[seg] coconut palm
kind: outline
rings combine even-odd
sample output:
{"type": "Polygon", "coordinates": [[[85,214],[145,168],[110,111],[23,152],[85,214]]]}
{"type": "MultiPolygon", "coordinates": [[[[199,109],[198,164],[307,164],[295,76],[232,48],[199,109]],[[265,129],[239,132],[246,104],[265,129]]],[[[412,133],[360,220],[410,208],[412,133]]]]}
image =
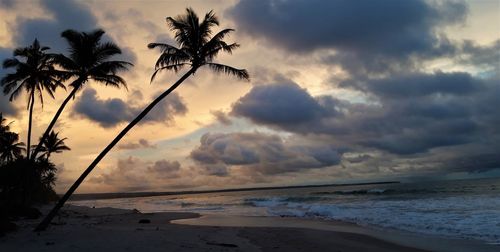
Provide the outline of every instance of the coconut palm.
{"type": "Polygon", "coordinates": [[[25,143],[19,142],[19,135],[13,132],[6,131],[0,134],[0,163],[6,163],[22,157],[22,154],[25,150],[24,145],[25,147],[25,143]]]}
{"type": "Polygon", "coordinates": [[[224,29],[212,36],[212,28],[219,25],[218,19],[212,11],[208,12],[201,23],[192,8],[188,8],[186,14],[175,17],[176,18],[168,17],[166,20],[171,29],[174,33],[178,47],[163,43],[152,43],[147,46],[150,48],[159,48],[161,53],[156,63],[154,72],[151,79],[152,82],[156,75],[163,70],[171,70],[175,72],[180,70],[184,67],[189,67],[189,70],[176,82],[156,98],[112,140],[112,142],[103,150],[83,173],[74,183],[46,217],[37,227],[34,231],[40,231],[45,229],[58,211],[72,194],[106,154],[142,119],[162,100],[173,91],[185,80],[196,72],[201,66],[208,66],[216,72],[220,72],[235,76],[240,79],[249,80],[249,75],[245,69],[238,69],[225,65],[212,62],[221,51],[230,53],[240,45],[233,43],[229,44],[223,41],[224,37],[234,30],[230,29],[224,29]]]}
{"type": "Polygon", "coordinates": [[[8,124],[7,125],[6,120],[3,116],[3,113],[0,113],[0,137],[6,132],[10,131],[10,123],[8,124]]]}
{"type": "Polygon", "coordinates": [[[60,133],[55,133],[53,130],[48,136],[48,137],[43,140],[42,145],[40,149],[41,154],[42,152],[42,157],[49,159],[52,153],[60,153],[63,151],[68,150],[72,150],[67,146],[66,146],[64,142],[67,138],[64,138],[60,139],[58,135],[60,133]]]}
{"type": "Polygon", "coordinates": [[[73,89],[62,103],[42,136],[32,156],[32,159],[36,158],[36,154],[40,152],[45,139],[48,137],[59,117],[70,100],[75,97],[76,93],[80,90],[91,80],[105,85],[119,88],[126,87],[126,81],[118,75],[119,71],[127,70],[131,63],[124,61],[111,60],[111,58],[121,53],[121,49],[115,44],[111,42],[101,42],[102,38],[105,33],[103,30],[99,29],[88,33],[71,30],[64,31],[61,35],[69,43],[69,56],[61,55],[57,55],[56,59],[59,65],[64,68],[73,79],[72,83],[68,85],[73,89]]]}
{"type": "Polygon", "coordinates": [[[6,75],[1,81],[1,85],[5,94],[10,94],[10,101],[18,97],[23,89],[28,93],[28,103],[27,107],[29,111],[29,118],[27,140],[27,155],[29,158],[30,148],[33,110],[35,103],[35,96],[38,96],[43,107],[43,91],[46,91],[54,99],[54,91],[59,87],[65,88],[61,81],[66,77],[65,72],[55,69],[55,58],[53,54],[49,54],[45,52],[51,48],[40,45],[39,41],[35,39],[31,46],[14,49],[13,58],[6,59],[3,63],[3,68],[15,68],[15,72],[6,75]]]}

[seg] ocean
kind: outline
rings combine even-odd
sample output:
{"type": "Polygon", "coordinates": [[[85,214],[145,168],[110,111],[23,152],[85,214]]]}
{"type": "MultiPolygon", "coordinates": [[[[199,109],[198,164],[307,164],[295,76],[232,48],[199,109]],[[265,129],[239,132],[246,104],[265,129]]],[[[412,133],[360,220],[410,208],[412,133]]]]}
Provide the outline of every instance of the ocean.
{"type": "Polygon", "coordinates": [[[227,215],[246,216],[286,216],[304,218],[315,218],[348,222],[369,227],[405,231],[421,234],[437,235],[449,238],[480,240],[492,244],[500,244],[500,178],[490,179],[441,181],[410,183],[382,184],[311,187],[245,191],[239,191],[127,198],[71,201],[71,204],[93,207],[111,207],[131,209],[137,209],[144,212],[183,211],[205,214],[215,213],[227,215]]]}

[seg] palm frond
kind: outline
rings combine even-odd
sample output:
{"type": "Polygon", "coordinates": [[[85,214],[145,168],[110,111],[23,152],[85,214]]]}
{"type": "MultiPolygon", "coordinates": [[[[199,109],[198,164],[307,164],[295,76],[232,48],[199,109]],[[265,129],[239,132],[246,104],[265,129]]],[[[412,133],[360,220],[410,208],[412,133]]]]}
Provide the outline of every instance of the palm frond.
{"type": "Polygon", "coordinates": [[[127,84],[125,80],[121,77],[117,75],[109,74],[110,75],[105,75],[93,76],[92,78],[94,81],[102,83],[107,86],[111,86],[116,87],[118,88],[123,87],[127,90],[128,90],[127,84]]]}
{"type": "Polygon", "coordinates": [[[225,65],[216,63],[207,63],[208,67],[212,69],[214,71],[218,73],[222,73],[233,76],[237,77],[239,79],[245,80],[249,80],[249,76],[248,72],[244,69],[237,69],[230,66],[225,65]]]}
{"type": "Polygon", "coordinates": [[[8,58],[3,61],[3,68],[11,68],[16,67],[20,64],[22,63],[17,59],[15,58],[8,58]]]}
{"type": "Polygon", "coordinates": [[[177,64],[169,65],[157,68],[155,70],[152,75],[150,82],[151,84],[155,78],[157,74],[158,73],[164,70],[172,70],[175,72],[177,72],[185,66],[190,65],[187,63],[181,63],[177,64]]]}

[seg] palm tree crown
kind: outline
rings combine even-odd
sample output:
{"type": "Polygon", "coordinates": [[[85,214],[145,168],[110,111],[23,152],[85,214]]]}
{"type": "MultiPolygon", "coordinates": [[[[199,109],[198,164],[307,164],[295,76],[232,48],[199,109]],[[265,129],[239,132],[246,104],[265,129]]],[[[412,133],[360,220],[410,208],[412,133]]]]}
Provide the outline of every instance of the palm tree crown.
{"type": "Polygon", "coordinates": [[[22,157],[22,153],[26,150],[24,149],[25,144],[21,142],[18,142],[19,138],[17,134],[13,132],[5,132],[0,138],[0,162],[10,162],[14,160],[15,159],[22,157]]]}
{"type": "Polygon", "coordinates": [[[105,33],[103,30],[99,29],[91,32],[80,32],[73,30],[67,30],[62,32],[61,36],[66,39],[69,45],[69,56],[58,55],[57,59],[58,63],[74,77],[77,78],[69,85],[79,90],[89,79],[108,85],[119,87],[126,87],[126,81],[116,73],[122,70],[127,70],[131,63],[125,61],[109,60],[116,55],[121,54],[121,49],[115,44],[111,42],[101,42],[102,38],[105,33]]]}
{"type": "Polygon", "coordinates": [[[201,66],[206,65],[216,72],[221,72],[235,76],[240,79],[249,80],[249,73],[244,69],[238,69],[225,65],[213,62],[219,52],[223,51],[231,54],[233,50],[240,46],[236,43],[229,44],[222,40],[230,33],[234,31],[233,29],[224,29],[212,36],[212,28],[219,25],[219,22],[213,11],[208,12],[201,23],[196,13],[190,8],[188,8],[185,15],[181,15],[174,18],[168,16],[166,20],[171,30],[175,33],[174,37],[178,45],[178,47],[164,43],[151,43],[147,46],[151,49],[159,48],[162,52],[155,65],[155,70],[150,80],[153,81],[158,72],[165,70],[172,70],[176,72],[186,66],[190,66],[195,70],[201,66]]]}
{"type": "MultiPolygon", "coordinates": [[[[43,100],[42,91],[46,91],[54,99],[54,91],[59,87],[65,88],[62,82],[66,75],[63,71],[55,70],[55,55],[45,53],[51,48],[40,45],[39,41],[35,39],[31,46],[15,49],[13,55],[15,57],[4,60],[3,65],[4,68],[14,68],[17,70],[13,73],[7,74],[1,81],[1,85],[5,94],[11,94],[10,99],[11,101],[19,95],[22,89],[26,90],[27,93],[37,93],[43,105],[43,100]],[[19,60],[18,58],[24,59],[24,61],[19,60]]],[[[28,107],[32,104],[28,101],[28,107]]]]}
{"type": "Polygon", "coordinates": [[[60,153],[63,151],[68,150],[72,150],[67,146],[66,146],[64,142],[67,138],[62,138],[61,140],[58,136],[59,133],[55,133],[53,130],[44,141],[40,150],[43,155],[44,156],[48,159],[52,153],[60,153]]]}

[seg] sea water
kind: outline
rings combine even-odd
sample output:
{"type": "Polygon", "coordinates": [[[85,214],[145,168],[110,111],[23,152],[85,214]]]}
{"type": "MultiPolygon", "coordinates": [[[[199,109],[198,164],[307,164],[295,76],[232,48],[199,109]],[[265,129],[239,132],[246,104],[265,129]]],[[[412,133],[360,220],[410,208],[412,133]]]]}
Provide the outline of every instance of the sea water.
{"type": "Polygon", "coordinates": [[[76,201],[70,203],[77,205],[137,209],[144,212],[183,211],[202,213],[222,213],[226,215],[251,216],[287,216],[305,218],[315,218],[344,221],[377,228],[400,230],[423,234],[439,235],[450,238],[482,240],[488,243],[500,244],[500,179],[486,179],[430,182],[315,187],[208,193],[132,198],[76,201]]]}

